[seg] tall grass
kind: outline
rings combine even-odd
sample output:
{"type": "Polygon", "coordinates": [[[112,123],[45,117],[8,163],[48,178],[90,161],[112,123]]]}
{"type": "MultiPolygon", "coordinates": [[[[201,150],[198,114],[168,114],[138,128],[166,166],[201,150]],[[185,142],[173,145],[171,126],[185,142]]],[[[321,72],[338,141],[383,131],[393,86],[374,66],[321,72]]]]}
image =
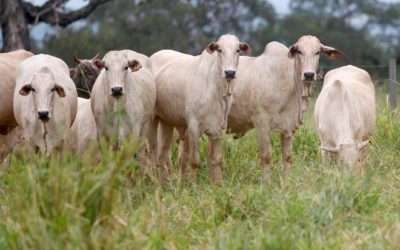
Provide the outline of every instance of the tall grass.
{"type": "MultiPolygon", "coordinates": [[[[318,150],[319,142],[311,118],[311,107],[306,121],[296,135],[293,148],[293,166],[289,175],[284,175],[281,167],[279,137],[274,135],[273,167],[269,181],[263,182],[259,179],[262,173],[254,133],[250,133],[240,140],[234,140],[228,136],[224,137],[225,161],[222,185],[211,185],[207,178],[205,152],[206,148],[205,139],[201,142],[202,162],[197,184],[179,188],[177,177],[172,177],[163,187],[140,177],[139,168],[133,156],[137,149],[137,142],[127,141],[120,152],[89,149],[84,156],[69,154],[47,158],[38,157],[22,159],[12,158],[9,165],[0,167],[0,249],[206,249],[362,249],[400,249],[400,118],[393,118],[390,111],[381,106],[378,113],[377,128],[372,141],[366,176],[358,176],[350,169],[340,169],[335,166],[320,165],[318,150]]],[[[176,162],[176,147],[173,154],[176,162]]]]}

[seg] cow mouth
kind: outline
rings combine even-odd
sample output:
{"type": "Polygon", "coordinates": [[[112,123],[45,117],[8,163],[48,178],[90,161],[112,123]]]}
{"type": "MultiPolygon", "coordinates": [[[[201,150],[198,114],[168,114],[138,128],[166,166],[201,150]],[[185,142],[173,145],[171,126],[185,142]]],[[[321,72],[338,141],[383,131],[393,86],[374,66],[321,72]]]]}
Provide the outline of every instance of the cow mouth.
{"type": "Polygon", "coordinates": [[[303,81],[304,83],[311,84],[314,80],[314,78],[304,78],[303,81]]]}
{"type": "Polygon", "coordinates": [[[40,120],[45,123],[46,123],[51,119],[48,117],[39,117],[39,121],[40,120]]]}
{"type": "Polygon", "coordinates": [[[113,93],[111,96],[117,99],[118,99],[124,95],[123,93],[113,93]]]}
{"type": "Polygon", "coordinates": [[[232,76],[234,77],[225,77],[225,78],[227,81],[229,83],[237,77],[232,76]]]}

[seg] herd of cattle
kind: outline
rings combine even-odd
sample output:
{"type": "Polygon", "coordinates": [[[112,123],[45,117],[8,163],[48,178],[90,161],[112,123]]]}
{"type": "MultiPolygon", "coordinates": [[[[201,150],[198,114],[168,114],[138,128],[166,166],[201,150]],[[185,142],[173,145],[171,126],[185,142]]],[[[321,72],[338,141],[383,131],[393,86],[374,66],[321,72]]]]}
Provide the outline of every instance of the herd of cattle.
{"type": "MultiPolygon", "coordinates": [[[[171,50],[162,50],[149,57],[130,50],[110,51],[100,60],[97,55],[88,61],[74,57],[76,66],[72,70],[59,58],[43,54],[35,55],[23,50],[0,54],[0,161],[6,159],[10,152],[24,148],[29,155],[37,151],[46,156],[68,147],[82,154],[90,144],[96,144],[100,137],[110,140],[115,137],[114,151],[123,138],[130,136],[143,138],[146,143],[137,155],[140,163],[149,169],[158,168],[164,177],[172,173],[171,145],[179,136],[179,173],[181,182],[187,175],[193,182],[200,164],[199,137],[203,134],[208,135],[208,166],[210,179],[219,182],[222,177],[222,158],[221,137],[226,131],[239,137],[255,127],[265,177],[267,177],[271,163],[271,132],[277,131],[281,134],[282,156],[285,171],[290,169],[293,135],[302,123],[310,98],[312,83],[315,79],[321,53],[332,59],[342,59],[346,56],[337,49],[323,45],[315,36],[303,36],[289,48],[277,42],[268,43],[263,53],[256,57],[250,57],[251,47],[233,35],[223,35],[215,42],[210,43],[200,55],[194,56],[171,50]],[[185,173],[186,166],[190,166],[189,174],[185,173]]],[[[369,139],[375,127],[375,97],[374,88],[369,73],[359,68],[349,65],[332,70],[326,74],[322,90],[317,100],[314,113],[315,122],[321,142],[320,151],[324,162],[336,160],[355,167],[362,167],[369,139]]]]}

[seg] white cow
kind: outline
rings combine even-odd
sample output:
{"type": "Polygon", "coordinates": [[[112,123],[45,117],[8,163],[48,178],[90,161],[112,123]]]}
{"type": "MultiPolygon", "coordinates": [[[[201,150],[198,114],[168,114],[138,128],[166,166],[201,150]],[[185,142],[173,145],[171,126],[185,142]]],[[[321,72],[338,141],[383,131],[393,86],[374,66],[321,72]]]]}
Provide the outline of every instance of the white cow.
{"type": "MultiPolygon", "coordinates": [[[[221,180],[222,162],[220,148],[220,137],[224,132],[226,128],[227,117],[232,100],[232,81],[235,77],[240,52],[248,53],[250,48],[247,44],[241,43],[237,37],[232,35],[222,35],[217,42],[210,43],[200,56],[181,55],[172,60],[162,67],[156,76],[157,98],[155,112],[155,122],[160,121],[161,143],[158,161],[162,168],[169,165],[169,155],[174,127],[178,130],[183,143],[179,166],[180,170],[180,180],[183,181],[186,164],[189,156],[192,168],[190,179],[194,181],[196,171],[200,164],[199,153],[199,138],[202,133],[208,134],[209,144],[208,162],[210,178],[215,181],[221,180]]],[[[157,133],[157,126],[153,126],[153,135],[157,133]]],[[[156,137],[152,137],[153,143],[156,137]]]]}
{"type": "Polygon", "coordinates": [[[191,55],[172,50],[162,50],[153,54],[150,58],[152,63],[152,67],[155,77],[161,68],[172,60],[181,57],[191,57],[191,55]]]}
{"type": "Polygon", "coordinates": [[[264,52],[259,57],[241,57],[237,71],[241,73],[235,81],[235,87],[233,91],[233,102],[228,119],[228,131],[233,132],[239,137],[252,128],[256,128],[257,135],[264,172],[263,177],[268,177],[272,152],[270,138],[270,133],[274,131],[280,132],[281,136],[283,162],[286,171],[290,169],[292,140],[294,133],[303,122],[303,115],[307,107],[311,91],[311,84],[317,77],[316,71],[319,63],[320,53],[325,54],[331,59],[345,57],[342,53],[333,48],[325,46],[315,36],[303,36],[290,49],[278,42],[272,42],[266,45],[264,52]]]}
{"type": "Polygon", "coordinates": [[[92,143],[97,142],[97,130],[94,116],[91,108],[91,104],[90,100],[83,98],[78,98],[78,108],[76,117],[74,122],[71,128],[72,134],[72,142],[73,148],[75,152],[83,153],[88,147],[92,143]]]}
{"type": "Polygon", "coordinates": [[[335,159],[350,166],[358,167],[363,165],[364,157],[364,153],[368,143],[368,139],[373,133],[375,126],[375,93],[373,84],[369,74],[365,70],[350,65],[332,70],[327,73],[324,80],[324,84],[320,94],[316,102],[314,113],[315,122],[321,142],[321,153],[323,162],[327,164],[330,160],[330,154],[335,159]]]}
{"type": "Polygon", "coordinates": [[[150,59],[145,55],[129,50],[123,50],[119,51],[111,51],[106,54],[102,61],[99,60],[94,63],[100,68],[103,68],[93,87],[91,97],[91,105],[96,123],[98,136],[103,136],[109,139],[114,138],[119,142],[128,136],[133,136],[143,138],[147,136],[148,128],[151,123],[156,97],[156,89],[150,59]]]}
{"type": "Polygon", "coordinates": [[[2,162],[12,150],[15,145],[23,141],[23,134],[21,129],[17,127],[17,124],[15,120],[13,108],[13,97],[15,88],[16,76],[16,68],[22,61],[32,56],[33,54],[24,50],[18,50],[6,53],[0,53],[0,162],[2,162]]]}
{"type": "MultiPolygon", "coordinates": [[[[156,76],[158,72],[161,68],[172,60],[173,60],[180,57],[192,57],[191,55],[172,50],[162,50],[153,54],[150,58],[150,59],[152,63],[152,67],[154,76],[156,76]]],[[[164,157],[169,159],[167,165],[168,174],[172,174],[172,162],[171,155],[164,157]]],[[[180,138],[179,134],[175,128],[174,130],[173,137],[172,141],[177,141],[178,143],[180,138]]],[[[161,143],[158,144],[157,152],[149,152],[154,156],[152,157],[156,158],[157,153],[162,151],[161,147],[161,143]]],[[[163,133],[159,132],[158,133],[157,141],[162,141],[162,134],[163,133]]],[[[180,146],[180,153],[183,149],[183,146],[182,148],[183,143],[181,143],[180,146]]],[[[180,158],[180,154],[179,152],[179,156],[180,158]]],[[[157,128],[160,129],[160,127],[157,128]]],[[[151,147],[150,150],[152,149],[151,147]]],[[[170,151],[169,154],[171,153],[170,151]]]]}
{"type": "Polygon", "coordinates": [[[15,118],[18,124],[23,129],[26,145],[31,152],[37,147],[43,155],[49,155],[57,148],[65,146],[70,135],[70,128],[75,118],[77,110],[77,92],[74,84],[69,75],[69,67],[60,59],[49,55],[39,54],[31,57],[22,62],[17,69],[17,76],[13,102],[15,118]]]}

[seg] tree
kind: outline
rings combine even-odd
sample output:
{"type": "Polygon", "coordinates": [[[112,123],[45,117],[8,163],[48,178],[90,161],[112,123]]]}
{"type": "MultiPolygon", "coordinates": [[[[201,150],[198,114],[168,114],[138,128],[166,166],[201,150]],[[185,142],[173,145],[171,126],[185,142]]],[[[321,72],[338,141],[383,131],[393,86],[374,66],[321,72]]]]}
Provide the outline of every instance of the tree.
{"type": "MultiPolygon", "coordinates": [[[[377,64],[379,60],[378,55],[374,54],[376,50],[371,51],[371,46],[384,50],[386,54],[397,52],[400,57],[400,38],[398,30],[400,23],[400,2],[377,0],[291,0],[291,6],[293,13],[298,12],[306,12],[311,16],[318,18],[321,26],[330,23],[331,27],[335,21],[349,37],[343,36],[337,40],[343,39],[349,42],[356,43],[351,48],[363,48],[362,60],[366,60],[372,63],[377,64]],[[363,47],[360,41],[364,42],[368,39],[369,47],[363,47]]],[[[358,51],[354,49],[352,52],[358,51]]]]}
{"type": "Polygon", "coordinates": [[[68,12],[62,11],[62,8],[68,0],[48,0],[40,6],[36,6],[30,3],[20,0],[0,0],[0,21],[3,39],[3,51],[9,51],[17,49],[31,49],[31,45],[29,37],[29,24],[35,24],[39,22],[43,22],[54,25],[58,25],[64,27],[80,19],[85,18],[100,5],[111,0],[90,0],[87,5],[77,10],[68,12]]]}
{"type": "MultiPolygon", "coordinates": [[[[209,42],[215,40],[221,35],[227,33],[235,34],[242,40],[252,45],[256,52],[260,47],[252,34],[260,27],[272,27],[276,20],[276,14],[272,5],[264,0],[246,0],[242,1],[232,0],[172,0],[168,1],[150,0],[142,1],[120,0],[105,4],[96,10],[80,28],[72,28],[64,29],[45,38],[42,50],[47,53],[53,54],[71,63],[74,54],[84,58],[90,58],[98,52],[102,55],[109,50],[122,49],[131,49],[149,55],[161,49],[173,49],[186,53],[197,54],[201,52],[209,42]]],[[[273,38],[270,31],[263,39],[267,40],[273,38]]]]}

